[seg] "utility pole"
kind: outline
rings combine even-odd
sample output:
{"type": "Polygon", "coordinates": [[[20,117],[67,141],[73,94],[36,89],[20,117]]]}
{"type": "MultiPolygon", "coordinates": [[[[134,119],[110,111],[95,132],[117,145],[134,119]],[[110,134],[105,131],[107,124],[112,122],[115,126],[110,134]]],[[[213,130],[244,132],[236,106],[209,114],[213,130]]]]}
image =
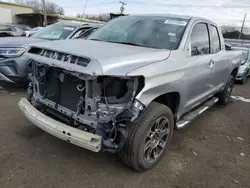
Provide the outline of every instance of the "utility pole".
{"type": "Polygon", "coordinates": [[[45,0],[42,0],[43,11],[44,19],[43,26],[47,26],[47,18],[46,5],[45,0]]]}
{"type": "Polygon", "coordinates": [[[123,1],[120,1],[121,5],[120,10],[121,14],[123,14],[125,9],[125,5],[126,5],[128,4],[123,1]]]}
{"type": "Polygon", "coordinates": [[[89,0],[85,0],[85,3],[82,14],[82,18],[83,18],[87,4],[87,1],[89,0]]]}
{"type": "Polygon", "coordinates": [[[245,13],[244,17],[241,29],[239,36],[239,39],[241,39],[241,36],[243,31],[246,18],[246,14],[245,13]]]}

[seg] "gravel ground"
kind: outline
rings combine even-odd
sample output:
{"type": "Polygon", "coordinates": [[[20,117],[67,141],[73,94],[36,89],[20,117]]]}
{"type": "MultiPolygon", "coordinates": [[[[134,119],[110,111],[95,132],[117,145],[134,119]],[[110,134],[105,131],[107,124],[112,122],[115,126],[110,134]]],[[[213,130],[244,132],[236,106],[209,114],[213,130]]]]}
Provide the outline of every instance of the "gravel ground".
{"type": "MultiPolygon", "coordinates": [[[[139,173],[134,171],[121,163],[117,155],[113,155],[106,153],[93,153],[62,141],[49,135],[31,124],[23,115],[18,108],[17,103],[20,98],[25,95],[24,89],[19,89],[9,88],[5,90],[0,89],[0,188],[76,188],[80,187],[95,188],[116,187],[139,188],[145,187],[156,188],[164,187],[173,188],[196,188],[209,187],[213,188],[222,187],[229,188],[240,187],[245,188],[250,187],[250,117],[250,103],[234,100],[226,107],[221,107],[217,105],[205,113],[187,127],[175,133],[171,146],[168,152],[154,169],[145,173],[139,173]]],[[[250,81],[244,86],[237,85],[235,89],[234,94],[250,99],[250,81]]]]}

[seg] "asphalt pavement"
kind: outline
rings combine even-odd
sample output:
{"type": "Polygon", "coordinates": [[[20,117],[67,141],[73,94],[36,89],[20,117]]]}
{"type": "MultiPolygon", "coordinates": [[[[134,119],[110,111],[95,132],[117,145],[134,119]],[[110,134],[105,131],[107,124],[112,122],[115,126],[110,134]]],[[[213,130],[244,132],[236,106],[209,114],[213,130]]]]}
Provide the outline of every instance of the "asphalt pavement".
{"type": "Polygon", "coordinates": [[[26,91],[22,88],[17,89],[12,87],[5,89],[0,89],[0,188],[145,188],[143,187],[152,188],[204,188],[224,188],[246,188],[250,186],[250,103],[246,99],[250,99],[250,79],[245,86],[237,85],[232,95],[240,97],[231,100],[230,104],[226,108],[216,105],[202,115],[186,128],[175,132],[170,149],[155,168],[145,173],[138,173],[121,163],[118,156],[107,153],[94,153],[70,144],[56,138],[44,132],[30,123],[19,110],[17,103],[21,97],[25,96],[26,91]]]}

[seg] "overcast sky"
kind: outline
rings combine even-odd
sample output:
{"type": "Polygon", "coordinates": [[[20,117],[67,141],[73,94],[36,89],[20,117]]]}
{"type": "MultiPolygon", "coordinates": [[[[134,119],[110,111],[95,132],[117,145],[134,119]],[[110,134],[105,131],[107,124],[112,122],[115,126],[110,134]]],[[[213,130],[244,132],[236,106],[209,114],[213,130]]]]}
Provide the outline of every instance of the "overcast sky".
{"type": "MultiPolygon", "coordinates": [[[[221,25],[229,24],[237,26],[240,26],[242,22],[245,13],[250,12],[250,0],[231,0],[172,0],[124,0],[127,4],[125,8],[125,13],[129,14],[144,13],[167,13],[182,14],[198,16],[205,17],[210,19],[216,22],[221,25]],[[224,9],[223,6],[228,6],[224,9]],[[215,6],[221,6],[219,7],[213,7],[215,6]],[[177,6],[182,5],[184,6],[177,6]]],[[[87,0],[87,4],[85,12],[87,14],[94,14],[115,12],[119,12],[120,8],[119,0],[87,0]]],[[[65,14],[70,16],[74,16],[78,13],[82,13],[85,2],[85,0],[49,0],[56,3],[64,8],[65,14]]],[[[247,18],[246,26],[250,26],[250,13],[247,18]]]]}
{"type": "MultiPolygon", "coordinates": [[[[125,13],[131,14],[140,13],[167,13],[182,14],[199,16],[209,18],[215,21],[220,24],[229,24],[240,25],[245,13],[250,12],[250,0],[237,0],[237,2],[234,0],[203,0],[205,1],[197,0],[124,0],[127,4],[125,9],[125,13]],[[184,5],[182,6],[170,6],[173,5],[184,5]],[[220,7],[212,7],[214,6],[222,6],[220,7]],[[223,6],[227,6],[226,8],[222,8],[223,6]]],[[[87,14],[94,14],[114,12],[118,12],[120,9],[120,4],[118,0],[88,0],[85,12],[87,14]]],[[[51,0],[64,8],[66,15],[74,16],[78,13],[82,13],[85,2],[85,0],[51,0]]],[[[249,19],[247,19],[247,25],[250,26],[250,13],[249,15],[249,19]]]]}

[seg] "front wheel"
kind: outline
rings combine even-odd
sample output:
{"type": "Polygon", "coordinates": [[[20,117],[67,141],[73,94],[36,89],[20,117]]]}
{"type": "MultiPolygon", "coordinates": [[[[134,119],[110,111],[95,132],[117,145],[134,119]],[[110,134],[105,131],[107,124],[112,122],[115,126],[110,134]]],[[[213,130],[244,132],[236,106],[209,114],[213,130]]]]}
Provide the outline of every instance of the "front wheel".
{"type": "Polygon", "coordinates": [[[219,102],[218,100],[219,104],[223,105],[227,105],[229,101],[234,87],[235,81],[235,77],[231,75],[226,86],[225,87],[223,91],[218,94],[219,102]]]}
{"type": "Polygon", "coordinates": [[[173,133],[174,124],[174,120],[173,115],[170,109],[166,106],[156,102],[152,102],[142,113],[135,122],[131,123],[128,128],[128,137],[124,146],[119,154],[122,161],[126,164],[139,171],[144,171],[153,168],[156,164],[161,158],[166,150],[173,133]]]}

